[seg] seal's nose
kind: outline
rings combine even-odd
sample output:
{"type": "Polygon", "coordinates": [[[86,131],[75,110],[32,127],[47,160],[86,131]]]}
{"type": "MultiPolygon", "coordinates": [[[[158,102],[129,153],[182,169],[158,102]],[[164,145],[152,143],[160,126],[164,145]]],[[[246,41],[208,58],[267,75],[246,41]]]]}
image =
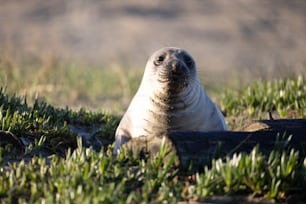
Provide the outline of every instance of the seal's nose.
{"type": "Polygon", "coordinates": [[[182,64],[179,62],[181,61],[175,60],[171,61],[170,64],[171,70],[173,74],[182,74],[182,64]]]}

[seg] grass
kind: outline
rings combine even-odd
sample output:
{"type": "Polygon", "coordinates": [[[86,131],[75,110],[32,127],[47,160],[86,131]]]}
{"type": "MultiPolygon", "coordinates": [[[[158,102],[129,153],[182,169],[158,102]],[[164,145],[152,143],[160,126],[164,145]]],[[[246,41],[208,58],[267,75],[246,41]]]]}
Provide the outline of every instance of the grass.
{"type": "Polygon", "coordinates": [[[140,81],[143,70],[135,68],[131,69],[124,69],[115,64],[107,66],[101,65],[64,62],[59,60],[50,54],[46,56],[36,55],[29,59],[25,60],[18,59],[8,52],[7,54],[0,56],[0,85],[6,88],[7,93],[27,96],[27,100],[32,103],[37,99],[41,99],[57,107],[64,107],[68,104],[70,108],[77,109],[84,107],[93,110],[98,110],[103,108],[103,111],[122,114],[136,90],[140,81]]]}
{"type": "Polygon", "coordinates": [[[293,191],[301,192],[305,183],[305,165],[299,161],[299,154],[293,150],[289,153],[274,151],[267,157],[261,154],[256,147],[249,155],[242,153],[224,159],[213,160],[210,168],[205,167],[204,173],[197,173],[192,178],[181,175],[173,165],[173,160],[169,160],[165,163],[162,162],[165,155],[161,152],[153,158],[141,159],[123,154],[113,157],[110,148],[106,151],[96,152],[91,149],[84,149],[79,142],[78,148],[73,151],[68,151],[64,159],[54,155],[48,158],[34,157],[28,162],[11,163],[7,166],[0,169],[0,197],[3,202],[30,202],[65,203],[69,202],[78,203],[161,203],[166,201],[170,203],[176,203],[183,200],[204,200],[207,196],[218,195],[242,195],[263,196],[268,199],[285,199],[287,194],[293,191]]]}
{"type": "Polygon", "coordinates": [[[245,123],[245,119],[268,119],[268,112],[272,113],[275,118],[304,118],[306,114],[305,108],[306,106],[306,79],[302,76],[285,79],[278,79],[271,81],[258,81],[248,86],[244,86],[236,91],[227,91],[221,96],[220,103],[221,108],[228,117],[227,118],[228,122],[232,129],[238,128],[245,123]]]}
{"type": "Polygon", "coordinates": [[[116,125],[118,124],[118,119],[116,116],[108,115],[104,113],[95,113],[86,111],[82,108],[77,112],[68,109],[56,108],[43,101],[36,99],[33,104],[33,107],[28,105],[26,98],[22,98],[15,95],[11,96],[11,97],[4,93],[4,89],[0,89],[0,130],[5,131],[9,131],[15,134],[16,136],[26,140],[31,143],[38,141],[43,137],[46,139],[44,147],[47,148],[50,153],[60,153],[64,154],[65,150],[69,148],[75,148],[77,135],[70,130],[69,125],[82,126],[93,126],[95,125],[100,126],[101,130],[99,134],[104,136],[107,140],[113,140],[112,136],[116,125]]]}
{"type": "MultiPolygon", "coordinates": [[[[53,106],[64,101],[96,101],[100,95],[107,98],[100,101],[117,101],[123,97],[127,104],[135,91],[141,75],[136,71],[126,73],[116,66],[111,72],[95,66],[90,72],[77,66],[71,65],[65,68],[49,59],[45,61],[36,61],[37,66],[25,72],[14,60],[1,60],[0,82],[8,88],[0,88],[0,128],[1,132],[0,163],[0,203],[157,203],[176,203],[180,201],[202,201],[212,196],[225,195],[231,196],[241,195],[283,202],[292,193],[302,193],[306,183],[305,155],[297,151],[279,147],[267,155],[260,152],[256,146],[250,154],[241,153],[213,160],[208,166],[203,166],[203,172],[193,173],[180,171],[174,164],[174,159],[163,160],[166,152],[163,148],[157,156],[134,156],[126,152],[113,157],[111,143],[114,139],[114,132],[120,118],[103,110],[78,109],[67,106],[53,106]],[[84,144],[89,141],[80,140],[81,130],[89,132],[91,142],[101,141],[102,149],[95,151],[84,144]],[[2,131],[8,131],[26,144],[24,153],[17,152],[15,143],[4,143],[9,139],[7,132],[2,131]],[[37,90],[41,87],[47,87],[49,83],[51,92],[44,90],[37,94],[29,90],[37,90]],[[26,92],[26,96],[19,96],[26,92]],[[54,72],[59,73],[55,77],[54,72]],[[26,91],[22,90],[26,86],[26,91]]],[[[272,112],[275,117],[304,118],[306,114],[306,80],[301,76],[285,79],[266,81],[259,81],[239,89],[233,89],[216,98],[231,129],[239,128],[252,119],[267,118],[268,112],[272,112]]],[[[124,110],[124,106],[115,105],[111,102],[112,106],[111,110],[119,114],[118,108],[124,110]]]]}

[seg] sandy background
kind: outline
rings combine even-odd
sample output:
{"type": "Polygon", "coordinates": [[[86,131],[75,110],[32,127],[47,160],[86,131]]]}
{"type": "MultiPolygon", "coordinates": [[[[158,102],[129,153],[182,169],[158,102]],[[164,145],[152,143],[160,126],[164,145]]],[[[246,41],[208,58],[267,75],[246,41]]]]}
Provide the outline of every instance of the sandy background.
{"type": "Polygon", "coordinates": [[[115,64],[125,68],[137,67],[142,68],[150,54],[161,47],[168,46],[182,47],[189,51],[196,59],[201,75],[207,78],[214,76],[221,80],[237,76],[241,79],[254,78],[269,78],[306,73],[306,0],[300,0],[188,0],[150,1],[128,0],[123,1],[95,0],[75,0],[68,1],[54,0],[50,1],[28,0],[0,0],[0,52],[5,52],[6,47],[14,47],[14,54],[22,58],[41,53],[53,53],[60,60],[85,63],[110,65],[115,64]]]}

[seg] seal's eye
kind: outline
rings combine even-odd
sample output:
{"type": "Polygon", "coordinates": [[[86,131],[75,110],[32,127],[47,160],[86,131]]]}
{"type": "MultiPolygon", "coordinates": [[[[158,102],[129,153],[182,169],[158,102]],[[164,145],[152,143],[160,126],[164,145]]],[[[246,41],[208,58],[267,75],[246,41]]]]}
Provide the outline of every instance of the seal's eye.
{"type": "Polygon", "coordinates": [[[190,68],[193,66],[194,62],[192,58],[190,56],[186,55],[184,58],[184,61],[186,65],[190,68]]]}
{"type": "Polygon", "coordinates": [[[165,55],[161,55],[157,57],[154,62],[154,65],[158,66],[161,65],[165,58],[165,55]]]}

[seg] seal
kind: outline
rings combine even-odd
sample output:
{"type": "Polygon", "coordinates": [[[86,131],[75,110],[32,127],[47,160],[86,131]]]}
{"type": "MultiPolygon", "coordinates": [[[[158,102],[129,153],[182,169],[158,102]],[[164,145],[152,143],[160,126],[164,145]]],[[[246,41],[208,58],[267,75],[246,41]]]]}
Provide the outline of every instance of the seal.
{"type": "Polygon", "coordinates": [[[195,61],[188,52],[182,49],[173,47],[166,47],[155,52],[149,59],[146,66],[141,83],[126,112],[123,116],[116,131],[115,137],[114,154],[118,153],[120,146],[132,138],[142,136],[160,136],[171,131],[221,131],[227,129],[223,115],[215,104],[211,100],[202,87],[198,78],[195,61]]]}

